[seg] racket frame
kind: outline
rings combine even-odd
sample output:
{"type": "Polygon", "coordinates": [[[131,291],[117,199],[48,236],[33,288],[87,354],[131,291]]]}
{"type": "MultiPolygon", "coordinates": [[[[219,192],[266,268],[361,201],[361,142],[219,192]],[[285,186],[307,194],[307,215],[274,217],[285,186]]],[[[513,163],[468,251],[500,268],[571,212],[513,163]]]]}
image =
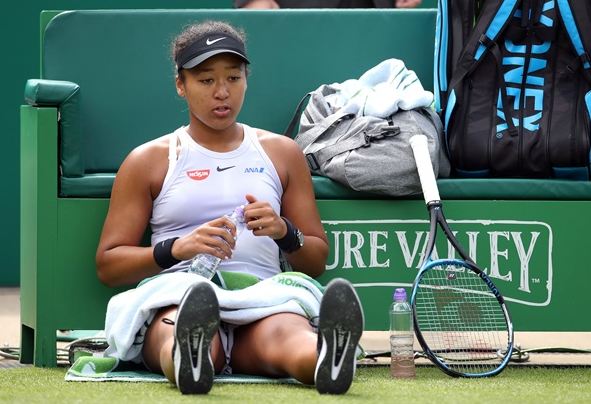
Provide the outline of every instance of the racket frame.
{"type": "Polygon", "coordinates": [[[512,354],[514,333],[512,321],[504,299],[499,290],[485,272],[481,270],[464,250],[450,228],[445,217],[428,148],[428,141],[425,135],[414,135],[410,140],[415,159],[423,193],[430,217],[430,228],[423,262],[413,284],[410,301],[412,309],[415,334],[426,356],[437,366],[450,376],[459,377],[486,377],[493,376],[501,372],[506,366],[512,354]],[[460,372],[451,368],[435,353],[431,350],[422,334],[417,318],[416,297],[422,279],[426,272],[437,266],[459,265],[475,273],[487,286],[495,297],[502,309],[507,327],[508,337],[507,347],[502,360],[496,368],[490,371],[478,373],[460,372]],[[447,239],[462,259],[442,259],[432,260],[431,257],[436,244],[438,227],[444,232],[447,239]]]}

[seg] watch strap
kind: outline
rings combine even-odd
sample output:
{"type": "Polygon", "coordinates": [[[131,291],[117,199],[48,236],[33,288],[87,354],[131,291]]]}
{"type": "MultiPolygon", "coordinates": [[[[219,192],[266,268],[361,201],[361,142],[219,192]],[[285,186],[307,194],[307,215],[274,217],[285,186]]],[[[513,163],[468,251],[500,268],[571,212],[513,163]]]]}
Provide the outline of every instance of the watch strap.
{"type": "Polygon", "coordinates": [[[285,236],[280,239],[274,239],[275,242],[281,250],[287,253],[295,252],[297,250],[301,247],[300,242],[298,236],[299,231],[289,220],[282,216],[282,220],[285,222],[287,229],[285,236]]]}

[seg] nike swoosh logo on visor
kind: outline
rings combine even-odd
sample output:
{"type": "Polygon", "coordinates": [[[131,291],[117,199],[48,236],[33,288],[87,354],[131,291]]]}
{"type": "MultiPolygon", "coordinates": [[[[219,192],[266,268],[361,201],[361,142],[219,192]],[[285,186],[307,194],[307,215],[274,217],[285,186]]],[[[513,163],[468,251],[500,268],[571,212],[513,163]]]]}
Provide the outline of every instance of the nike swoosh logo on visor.
{"type": "Polygon", "coordinates": [[[223,37],[219,38],[211,40],[208,37],[206,40],[206,45],[211,45],[224,39],[226,39],[226,37],[223,37]]]}

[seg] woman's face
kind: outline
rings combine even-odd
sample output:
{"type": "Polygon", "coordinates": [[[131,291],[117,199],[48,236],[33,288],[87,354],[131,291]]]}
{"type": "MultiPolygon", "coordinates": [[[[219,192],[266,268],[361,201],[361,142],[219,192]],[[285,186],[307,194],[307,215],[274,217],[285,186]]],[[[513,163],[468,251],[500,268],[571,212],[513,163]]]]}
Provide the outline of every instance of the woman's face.
{"type": "Polygon", "coordinates": [[[212,57],[192,69],[184,70],[182,80],[179,74],[176,80],[177,93],[186,99],[190,111],[191,123],[203,125],[215,130],[225,130],[235,123],[242,106],[247,86],[246,79],[246,70],[245,63],[238,57],[230,53],[224,53],[212,57]]]}

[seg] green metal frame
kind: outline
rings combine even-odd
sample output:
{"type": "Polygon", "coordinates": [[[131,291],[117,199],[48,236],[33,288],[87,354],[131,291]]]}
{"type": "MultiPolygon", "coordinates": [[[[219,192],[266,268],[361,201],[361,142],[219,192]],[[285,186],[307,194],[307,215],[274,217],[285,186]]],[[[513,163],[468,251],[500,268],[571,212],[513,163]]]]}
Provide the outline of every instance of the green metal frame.
{"type": "Polygon", "coordinates": [[[108,207],[109,199],[58,198],[57,153],[58,138],[57,109],[22,106],[21,111],[21,291],[21,363],[33,363],[38,366],[56,366],[56,330],[85,329],[103,329],[107,301],[114,294],[124,290],[109,288],[101,284],[97,278],[94,258],[102,226],[108,207]]]}

